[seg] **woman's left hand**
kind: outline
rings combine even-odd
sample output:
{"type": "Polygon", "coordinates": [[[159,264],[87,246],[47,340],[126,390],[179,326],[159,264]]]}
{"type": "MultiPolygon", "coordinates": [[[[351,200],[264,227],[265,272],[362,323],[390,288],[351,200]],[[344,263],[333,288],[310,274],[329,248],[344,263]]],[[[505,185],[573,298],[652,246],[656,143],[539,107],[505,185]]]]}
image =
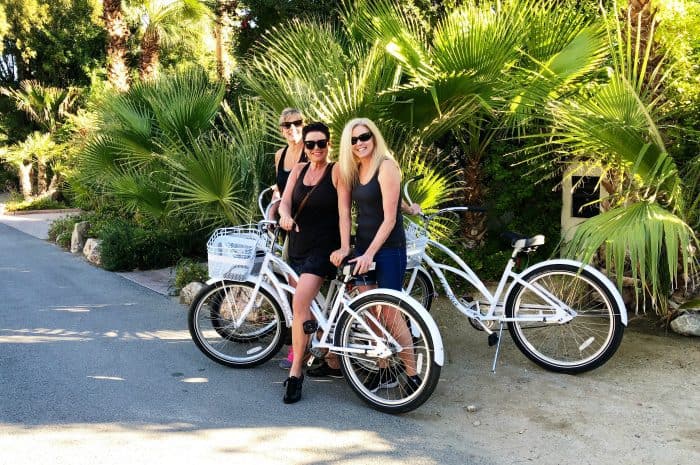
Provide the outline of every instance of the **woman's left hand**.
{"type": "Polygon", "coordinates": [[[405,212],[411,215],[416,215],[422,213],[422,210],[419,204],[415,203],[412,204],[406,208],[405,212]]]}
{"type": "Polygon", "coordinates": [[[370,270],[371,266],[374,261],[372,255],[366,253],[349,261],[349,263],[355,263],[355,267],[353,273],[357,275],[363,274],[370,270]]]}

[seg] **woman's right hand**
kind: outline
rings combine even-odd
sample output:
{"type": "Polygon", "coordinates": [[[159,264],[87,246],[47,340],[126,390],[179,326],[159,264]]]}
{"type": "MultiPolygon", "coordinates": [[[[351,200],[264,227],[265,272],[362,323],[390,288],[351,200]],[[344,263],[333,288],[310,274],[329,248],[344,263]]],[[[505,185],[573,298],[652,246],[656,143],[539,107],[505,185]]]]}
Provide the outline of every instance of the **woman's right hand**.
{"type": "Polygon", "coordinates": [[[331,263],[332,263],[336,266],[340,266],[344,258],[345,258],[349,255],[350,251],[349,249],[340,248],[332,252],[330,258],[331,263]]]}
{"type": "Polygon", "coordinates": [[[279,223],[280,227],[285,230],[287,231],[291,231],[294,226],[294,220],[289,216],[285,216],[280,217],[279,223]]]}

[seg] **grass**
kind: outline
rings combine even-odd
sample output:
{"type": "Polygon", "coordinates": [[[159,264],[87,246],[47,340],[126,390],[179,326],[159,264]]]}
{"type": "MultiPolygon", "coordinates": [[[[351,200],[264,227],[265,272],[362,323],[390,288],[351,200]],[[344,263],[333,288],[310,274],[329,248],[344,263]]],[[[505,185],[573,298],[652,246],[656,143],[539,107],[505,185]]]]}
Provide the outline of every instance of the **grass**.
{"type": "Polygon", "coordinates": [[[42,210],[63,209],[70,208],[63,202],[53,200],[47,197],[39,197],[34,199],[22,200],[10,200],[5,205],[5,211],[10,212],[27,211],[42,210]]]}

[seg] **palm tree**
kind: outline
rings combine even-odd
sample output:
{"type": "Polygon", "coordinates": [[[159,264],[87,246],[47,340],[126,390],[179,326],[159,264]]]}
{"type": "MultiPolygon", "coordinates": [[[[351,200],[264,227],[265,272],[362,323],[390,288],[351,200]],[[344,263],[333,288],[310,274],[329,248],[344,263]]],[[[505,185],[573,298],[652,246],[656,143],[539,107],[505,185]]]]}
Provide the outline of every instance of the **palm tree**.
{"type": "Polygon", "coordinates": [[[266,155],[273,149],[266,141],[267,135],[275,130],[274,117],[256,102],[240,101],[235,111],[222,104],[224,85],[222,81],[212,82],[202,69],[191,69],[171,76],[165,75],[153,81],[137,83],[127,92],[106,101],[100,113],[99,129],[81,154],[79,164],[80,176],[75,182],[87,187],[93,197],[116,199],[126,210],[152,222],[183,228],[219,226],[249,222],[255,212],[257,195],[262,185],[270,185],[272,170],[266,155]],[[217,126],[226,130],[216,130],[214,123],[218,115],[217,126]]]}
{"type": "Polygon", "coordinates": [[[588,89],[586,93],[550,101],[546,106],[550,116],[545,116],[552,131],[546,142],[552,144],[548,153],[559,161],[599,167],[603,172],[603,179],[611,195],[606,201],[610,209],[580,225],[572,241],[565,247],[565,253],[589,261],[602,249],[606,267],[615,273],[620,286],[625,272],[639,279],[661,313],[666,311],[666,299],[678,281],[679,275],[687,276],[697,267],[690,251],[700,245],[692,230],[684,220],[690,216],[684,196],[685,187],[676,164],[668,152],[661,126],[665,113],[664,82],[668,75],[663,72],[663,61],[652,67],[647,59],[653,46],[653,27],[645,39],[646,48],[640,48],[634,37],[637,33],[630,23],[635,20],[630,17],[627,24],[618,24],[609,31],[609,46],[612,63],[607,70],[607,78],[588,89]]]}
{"type": "Polygon", "coordinates": [[[9,97],[17,109],[25,113],[31,120],[50,133],[55,133],[59,126],[77,107],[78,90],[71,88],[67,89],[45,86],[34,80],[21,81],[18,90],[7,87],[0,87],[0,93],[9,97]]]}
{"type": "Polygon", "coordinates": [[[216,45],[216,49],[217,71],[219,78],[228,83],[230,79],[232,71],[232,63],[230,51],[232,47],[233,37],[234,32],[233,25],[234,18],[236,17],[236,9],[238,5],[238,0],[217,0],[215,13],[216,17],[215,21],[216,27],[215,31],[216,45]]]}
{"type": "Polygon", "coordinates": [[[107,53],[107,74],[108,82],[116,89],[121,92],[128,90],[130,84],[129,80],[129,68],[126,61],[126,56],[128,51],[127,44],[130,32],[122,11],[122,0],[103,0],[103,19],[108,38],[106,47],[107,53]]]}
{"type": "MultiPolygon", "coordinates": [[[[420,133],[421,139],[428,143],[449,132],[454,133],[461,146],[460,158],[464,182],[463,201],[468,204],[482,204],[484,197],[482,163],[493,140],[506,134],[508,128],[521,128],[531,123],[533,110],[546,96],[565,93],[601,62],[603,51],[601,31],[589,26],[575,9],[560,9],[554,1],[516,0],[501,2],[466,2],[463,6],[448,9],[432,28],[428,28],[426,20],[397,2],[381,1],[346,3],[343,19],[347,27],[371,42],[377,42],[400,64],[405,76],[400,85],[387,90],[394,100],[389,118],[399,125],[407,126],[420,133]],[[531,90],[534,81],[547,81],[548,89],[538,95],[531,90]]],[[[463,233],[468,245],[475,247],[483,241],[486,225],[482,214],[467,214],[463,233]]]]}
{"type": "Polygon", "coordinates": [[[132,13],[137,15],[141,24],[141,56],[139,66],[139,76],[142,81],[151,80],[156,77],[158,70],[161,48],[166,45],[181,40],[185,36],[192,34],[194,29],[192,25],[208,15],[209,11],[205,4],[199,0],[140,0],[132,13]]]}

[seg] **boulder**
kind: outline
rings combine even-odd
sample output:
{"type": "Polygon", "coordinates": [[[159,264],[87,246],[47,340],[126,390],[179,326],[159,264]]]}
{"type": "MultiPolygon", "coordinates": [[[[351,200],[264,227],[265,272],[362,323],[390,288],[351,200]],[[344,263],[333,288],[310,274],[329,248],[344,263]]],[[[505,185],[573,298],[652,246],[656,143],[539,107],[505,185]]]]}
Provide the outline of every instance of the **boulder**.
{"type": "Polygon", "coordinates": [[[75,223],[73,230],[71,238],[71,245],[70,249],[71,253],[78,253],[83,251],[87,237],[87,232],[90,224],[86,221],[75,223]]]}
{"type": "Polygon", "coordinates": [[[100,251],[101,245],[101,240],[92,238],[86,240],[85,245],[83,249],[83,253],[88,261],[96,265],[101,266],[101,255],[100,251]]]}
{"type": "Polygon", "coordinates": [[[673,331],[680,334],[688,336],[700,336],[700,309],[696,309],[694,310],[686,311],[671,321],[670,326],[673,331]]]}
{"type": "Polygon", "coordinates": [[[200,282],[191,282],[181,289],[179,296],[179,301],[181,304],[190,305],[196,296],[199,292],[205,285],[200,282]]]}

